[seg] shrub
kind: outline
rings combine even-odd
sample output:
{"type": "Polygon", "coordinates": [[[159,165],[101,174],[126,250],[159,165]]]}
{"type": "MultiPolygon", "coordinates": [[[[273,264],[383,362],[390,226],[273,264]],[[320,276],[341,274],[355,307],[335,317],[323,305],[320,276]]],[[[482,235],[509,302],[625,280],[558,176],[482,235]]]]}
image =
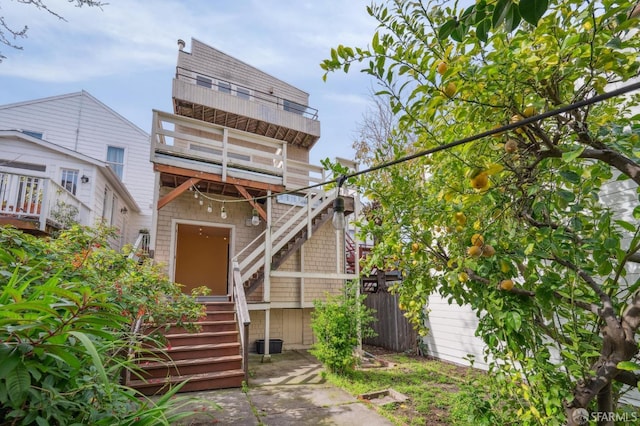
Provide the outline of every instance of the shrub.
{"type": "Polygon", "coordinates": [[[326,301],[315,300],[311,326],[316,339],[311,351],[330,371],[339,374],[348,374],[354,370],[357,362],[357,357],[354,353],[354,348],[359,344],[359,338],[371,337],[376,334],[369,326],[374,320],[373,311],[362,304],[365,295],[357,296],[358,281],[352,281],[345,286],[344,293],[337,296],[327,296],[326,301]]]}
{"type": "Polygon", "coordinates": [[[0,228],[0,360],[0,425],[11,424],[168,424],[183,414],[169,415],[172,404],[167,397],[154,404],[120,383],[123,369],[134,369],[130,348],[142,335],[132,333],[135,324],[145,322],[154,311],[165,310],[157,317],[165,321],[177,318],[185,321],[197,318],[202,313],[193,300],[178,296],[179,289],[161,276],[155,266],[133,264],[123,255],[106,247],[107,229],[91,229],[75,227],[61,233],[58,239],[39,239],[10,228],[0,228]],[[126,308],[136,315],[121,315],[126,308]],[[157,302],[164,297],[162,306],[157,302]]]}

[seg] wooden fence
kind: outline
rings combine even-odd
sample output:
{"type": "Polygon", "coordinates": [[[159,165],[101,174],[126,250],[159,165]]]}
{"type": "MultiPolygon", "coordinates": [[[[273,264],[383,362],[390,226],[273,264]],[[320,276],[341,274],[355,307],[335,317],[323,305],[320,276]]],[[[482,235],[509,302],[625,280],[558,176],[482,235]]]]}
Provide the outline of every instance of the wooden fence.
{"type": "Polygon", "coordinates": [[[376,331],[377,337],[364,339],[363,343],[399,352],[409,351],[413,352],[417,352],[417,333],[398,307],[399,301],[399,296],[391,294],[385,291],[380,291],[375,293],[368,293],[364,303],[368,307],[376,310],[375,316],[378,320],[372,324],[372,328],[376,331]]]}

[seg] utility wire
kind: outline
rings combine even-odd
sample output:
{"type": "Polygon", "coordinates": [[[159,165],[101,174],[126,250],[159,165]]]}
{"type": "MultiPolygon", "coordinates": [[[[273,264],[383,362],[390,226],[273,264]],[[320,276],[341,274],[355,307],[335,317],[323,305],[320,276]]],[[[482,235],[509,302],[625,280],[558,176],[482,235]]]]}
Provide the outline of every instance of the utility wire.
{"type": "MultiPolygon", "coordinates": [[[[255,201],[275,197],[280,195],[294,194],[329,184],[336,183],[340,188],[347,179],[386,168],[441,151],[447,150],[462,145],[487,137],[508,131],[580,108],[598,103],[640,89],[640,81],[636,82],[602,94],[552,110],[539,114],[480,133],[432,148],[428,149],[365,169],[341,175],[331,180],[304,187],[269,195],[252,198],[255,201]]],[[[222,202],[246,202],[246,200],[218,200],[205,196],[208,200],[222,202]]],[[[196,188],[200,195],[204,194],[196,188]]]]}

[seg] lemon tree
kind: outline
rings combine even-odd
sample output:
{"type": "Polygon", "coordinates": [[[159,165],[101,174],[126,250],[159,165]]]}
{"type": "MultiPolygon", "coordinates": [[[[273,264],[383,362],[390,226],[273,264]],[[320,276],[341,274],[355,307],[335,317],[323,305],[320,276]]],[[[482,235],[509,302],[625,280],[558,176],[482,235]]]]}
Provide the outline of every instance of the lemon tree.
{"type": "MultiPolygon", "coordinates": [[[[362,229],[378,243],[368,258],[371,267],[402,269],[405,280],[397,288],[407,317],[424,327],[424,304],[431,293],[438,292],[451,301],[472,306],[479,318],[478,334],[485,340],[494,384],[487,400],[493,410],[478,410],[478,422],[485,416],[486,424],[517,419],[517,424],[578,424],[582,410],[614,412],[621,392],[638,386],[637,366],[638,344],[636,336],[640,321],[640,282],[632,272],[640,256],[638,189],[640,182],[640,131],[637,92],[584,106],[470,143],[361,175],[358,190],[376,205],[362,229]],[[605,200],[626,200],[614,207],[605,200]],[[605,198],[615,188],[616,197],[605,198]]],[[[389,144],[398,147],[366,158],[370,167],[416,152],[431,149],[593,97],[638,76],[640,37],[634,34],[640,24],[633,13],[634,1],[579,1],[519,2],[525,7],[538,7],[536,15],[522,19],[515,1],[476,2],[474,8],[461,10],[452,2],[391,2],[366,8],[380,24],[368,47],[337,46],[321,65],[327,73],[359,67],[377,80],[380,96],[388,100],[397,122],[389,144]]]]}

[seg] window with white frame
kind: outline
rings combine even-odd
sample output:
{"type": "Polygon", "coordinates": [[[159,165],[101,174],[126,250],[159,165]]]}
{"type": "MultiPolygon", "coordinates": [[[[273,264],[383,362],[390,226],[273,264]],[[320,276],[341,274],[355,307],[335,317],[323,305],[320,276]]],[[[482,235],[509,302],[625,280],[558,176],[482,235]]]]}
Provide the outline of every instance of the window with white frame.
{"type": "Polygon", "coordinates": [[[108,146],[107,151],[107,157],[106,162],[121,180],[123,179],[124,163],[124,148],[120,147],[108,146]]]}
{"type": "Polygon", "coordinates": [[[61,186],[74,195],[76,195],[78,181],[78,177],[79,173],[78,170],[67,169],[63,168],[61,171],[61,183],[60,181],[61,186]]]}

